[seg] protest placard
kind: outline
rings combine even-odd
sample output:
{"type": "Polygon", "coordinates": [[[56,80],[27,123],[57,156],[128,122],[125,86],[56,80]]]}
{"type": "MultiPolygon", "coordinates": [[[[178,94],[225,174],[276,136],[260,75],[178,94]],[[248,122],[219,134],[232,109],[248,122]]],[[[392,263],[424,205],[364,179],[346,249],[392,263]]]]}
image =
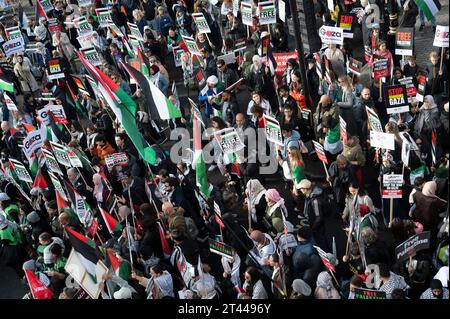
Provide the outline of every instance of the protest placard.
{"type": "Polygon", "coordinates": [[[386,174],[384,175],[383,176],[383,181],[382,198],[386,198],[390,199],[397,198],[402,198],[403,190],[402,192],[403,179],[403,175],[401,174],[386,174]]]}
{"type": "Polygon", "coordinates": [[[280,126],[279,122],[275,118],[268,116],[264,114],[263,116],[265,125],[265,131],[267,140],[281,146],[283,146],[283,140],[280,126]]]}
{"type": "Polygon", "coordinates": [[[340,27],[322,26],[319,30],[319,35],[321,39],[323,44],[332,44],[343,45],[344,34],[344,30],[340,27]]]}
{"type": "Polygon", "coordinates": [[[253,26],[252,11],[252,7],[251,3],[241,2],[241,12],[242,20],[243,24],[249,26],[253,26]]]}
{"type": "Polygon", "coordinates": [[[407,97],[406,88],[404,85],[392,85],[384,87],[384,92],[385,102],[387,114],[393,114],[398,113],[409,112],[409,105],[407,97]]]}
{"type": "Polygon", "coordinates": [[[211,31],[206,19],[203,14],[204,13],[194,13],[193,12],[192,17],[197,27],[199,33],[211,33],[211,31]]]}
{"type": "Polygon", "coordinates": [[[425,231],[415,235],[409,238],[405,241],[396,247],[395,252],[397,262],[398,261],[402,261],[406,260],[410,257],[415,256],[418,251],[430,248],[430,231],[425,231]]]}
{"type": "Polygon", "coordinates": [[[382,59],[375,61],[373,64],[373,74],[374,80],[378,80],[382,78],[390,76],[390,71],[388,68],[388,60],[386,59],[382,59]]]}
{"type": "Polygon", "coordinates": [[[344,33],[343,32],[343,37],[352,39],[354,34],[353,27],[354,29],[354,23],[356,19],[355,14],[346,12],[340,12],[338,18],[338,22],[337,26],[343,29],[344,33]]]}
{"type": "Polygon", "coordinates": [[[107,168],[111,171],[114,166],[124,166],[128,165],[128,158],[126,154],[127,153],[119,152],[121,153],[116,153],[109,155],[105,158],[105,162],[107,166],[107,168]]]}
{"type": "Polygon", "coordinates": [[[398,28],[395,37],[395,54],[398,55],[406,55],[411,56],[413,55],[414,41],[414,28],[398,28]]]}
{"type": "Polygon", "coordinates": [[[363,300],[371,300],[382,299],[386,299],[386,292],[382,291],[367,289],[359,288],[355,288],[354,295],[354,299],[363,300]]]}
{"type": "Polygon", "coordinates": [[[212,253],[217,254],[230,259],[233,257],[232,247],[225,244],[225,243],[209,238],[208,237],[209,244],[209,248],[212,253]]]}
{"type": "Polygon", "coordinates": [[[214,132],[214,136],[219,144],[220,147],[224,155],[229,155],[237,152],[243,149],[244,145],[241,140],[235,128],[226,128],[219,131],[214,132]]]}
{"type": "Polygon", "coordinates": [[[445,26],[437,25],[436,28],[435,36],[433,44],[433,46],[444,48],[445,47],[449,47],[449,26],[445,26]]]}
{"type": "Polygon", "coordinates": [[[259,24],[262,25],[266,25],[275,24],[276,22],[276,11],[275,2],[273,1],[267,1],[263,2],[259,2],[258,4],[259,14],[259,24]]]}
{"type": "Polygon", "coordinates": [[[58,79],[65,78],[65,76],[62,70],[60,58],[54,58],[49,60],[48,59],[47,66],[48,64],[47,69],[48,74],[47,78],[50,80],[54,80],[58,79]]]}
{"type": "Polygon", "coordinates": [[[30,183],[34,182],[33,181],[33,180],[25,167],[21,162],[11,158],[9,160],[12,166],[12,167],[16,174],[18,179],[25,182],[30,183]]]}
{"type": "Polygon", "coordinates": [[[378,132],[374,130],[370,130],[370,145],[371,147],[380,148],[391,150],[395,150],[395,139],[394,134],[388,133],[378,132]]]}

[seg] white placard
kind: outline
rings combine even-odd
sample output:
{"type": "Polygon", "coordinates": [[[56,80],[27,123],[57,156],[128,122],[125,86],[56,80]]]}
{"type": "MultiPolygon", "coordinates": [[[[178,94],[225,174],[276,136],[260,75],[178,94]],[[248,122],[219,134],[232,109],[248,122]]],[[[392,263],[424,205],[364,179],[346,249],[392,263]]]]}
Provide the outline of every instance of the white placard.
{"type": "Polygon", "coordinates": [[[319,35],[321,39],[323,44],[332,44],[343,45],[344,37],[344,33],[343,28],[327,26],[322,26],[319,30],[319,35]]]}
{"type": "Polygon", "coordinates": [[[371,130],[370,133],[370,145],[371,147],[380,148],[391,150],[395,150],[395,143],[394,134],[388,133],[379,132],[371,130]]]}
{"type": "Polygon", "coordinates": [[[436,28],[435,38],[434,39],[433,46],[440,47],[449,47],[449,26],[445,26],[437,25],[436,28]]]}

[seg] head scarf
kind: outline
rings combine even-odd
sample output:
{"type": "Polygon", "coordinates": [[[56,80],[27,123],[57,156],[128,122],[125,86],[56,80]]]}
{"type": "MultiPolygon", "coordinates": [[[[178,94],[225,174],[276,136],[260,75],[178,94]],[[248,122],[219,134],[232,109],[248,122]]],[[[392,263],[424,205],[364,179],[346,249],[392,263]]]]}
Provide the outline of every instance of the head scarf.
{"type": "Polygon", "coordinates": [[[260,182],[260,181],[256,179],[253,179],[248,181],[246,187],[247,191],[247,195],[249,198],[252,207],[253,207],[258,204],[260,199],[266,192],[266,190],[260,182]]]}
{"type": "Polygon", "coordinates": [[[437,188],[437,185],[435,181],[429,181],[424,184],[422,191],[423,195],[427,196],[428,197],[436,197],[435,193],[437,188]]]}
{"type": "Polygon", "coordinates": [[[326,290],[327,294],[327,298],[330,299],[332,298],[332,291],[333,287],[332,283],[332,279],[330,275],[327,271],[323,271],[318,275],[317,282],[317,288],[322,288],[326,290]]]}
{"type": "Polygon", "coordinates": [[[430,286],[431,290],[436,289],[440,289],[441,291],[441,293],[437,296],[435,296],[436,298],[441,299],[443,298],[443,287],[441,281],[437,279],[433,279],[430,283],[430,286]]]}

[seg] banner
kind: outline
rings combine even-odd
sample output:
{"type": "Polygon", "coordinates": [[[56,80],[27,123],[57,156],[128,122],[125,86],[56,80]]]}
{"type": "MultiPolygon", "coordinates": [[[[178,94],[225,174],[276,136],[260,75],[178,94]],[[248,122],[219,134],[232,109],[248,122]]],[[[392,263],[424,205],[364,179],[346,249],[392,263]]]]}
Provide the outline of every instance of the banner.
{"type": "Polygon", "coordinates": [[[280,125],[278,121],[274,118],[271,117],[264,114],[263,116],[265,125],[265,131],[267,140],[278,145],[283,146],[283,140],[280,125]]]}
{"type": "Polygon", "coordinates": [[[253,25],[253,21],[252,16],[253,18],[252,11],[252,7],[251,3],[241,2],[241,12],[242,20],[243,24],[252,27],[253,25]]]}
{"type": "Polygon", "coordinates": [[[182,35],[183,40],[190,53],[193,54],[200,56],[201,56],[201,54],[197,46],[196,42],[194,38],[182,35]]]}
{"type": "Polygon", "coordinates": [[[275,2],[273,1],[264,1],[266,2],[262,2],[258,3],[259,13],[259,24],[262,25],[266,25],[275,24],[276,22],[276,11],[275,2]]]}
{"type": "Polygon", "coordinates": [[[358,76],[360,76],[361,72],[361,68],[363,67],[363,63],[353,58],[349,58],[347,64],[347,71],[348,73],[352,73],[358,76]]]}
{"type": "Polygon", "coordinates": [[[29,183],[33,183],[33,180],[25,167],[21,162],[11,158],[9,160],[12,166],[14,171],[16,174],[18,179],[25,182],[29,183]]]}
{"type": "Polygon", "coordinates": [[[212,253],[217,254],[224,257],[229,259],[233,258],[232,247],[225,244],[225,243],[208,238],[209,244],[209,248],[212,253]]]}
{"type": "Polygon", "coordinates": [[[99,8],[95,9],[96,12],[98,17],[98,21],[100,25],[100,27],[104,28],[108,26],[113,22],[112,19],[110,12],[108,8],[99,8]]]}
{"type": "Polygon", "coordinates": [[[430,231],[425,231],[415,235],[411,237],[396,247],[395,252],[397,262],[398,261],[403,261],[409,259],[409,257],[415,256],[418,251],[430,248],[430,231]]]}
{"type": "Polygon", "coordinates": [[[382,197],[383,199],[388,198],[402,198],[402,194],[403,176],[402,174],[387,174],[383,175],[383,182],[382,197]]]}
{"type": "Polygon", "coordinates": [[[2,46],[6,56],[8,56],[6,57],[12,56],[17,53],[20,53],[25,51],[25,48],[23,38],[14,38],[16,39],[9,40],[5,42],[2,46]]]}
{"type": "Polygon", "coordinates": [[[128,164],[128,158],[126,154],[126,153],[121,152],[119,153],[115,153],[111,155],[109,155],[105,158],[105,162],[107,166],[108,170],[112,170],[114,166],[127,166],[128,164]]]}
{"type": "Polygon", "coordinates": [[[415,97],[417,94],[417,89],[414,84],[413,79],[413,77],[406,77],[398,80],[400,84],[405,86],[406,87],[406,91],[407,97],[415,97]]]}
{"type": "Polygon", "coordinates": [[[131,35],[133,35],[136,39],[140,41],[144,41],[144,39],[137,25],[132,23],[128,22],[128,27],[129,25],[131,35]]]}
{"type": "Polygon", "coordinates": [[[49,60],[48,59],[47,67],[48,77],[46,77],[50,80],[54,80],[64,78],[66,77],[62,71],[61,65],[60,58],[54,58],[49,60]]]}
{"type": "Polygon", "coordinates": [[[380,148],[391,150],[395,150],[395,141],[394,134],[388,133],[378,132],[374,130],[370,130],[370,145],[371,147],[380,148]]]}
{"type": "Polygon", "coordinates": [[[204,13],[194,13],[193,12],[192,17],[197,27],[199,33],[211,33],[211,31],[206,19],[203,14],[204,13]]]}
{"type": "Polygon", "coordinates": [[[56,159],[58,162],[66,167],[67,167],[71,168],[72,166],[69,157],[67,153],[67,150],[65,146],[57,143],[55,142],[50,141],[51,147],[52,145],[53,155],[54,153],[56,159]]]}
{"type": "Polygon", "coordinates": [[[426,83],[426,79],[425,75],[419,75],[417,78],[418,84],[416,98],[419,102],[423,102],[423,101],[425,94],[426,83]]]}
{"type": "Polygon", "coordinates": [[[436,28],[435,38],[434,39],[433,46],[440,47],[449,47],[449,26],[445,26],[437,25],[436,28]]]}
{"type": "Polygon", "coordinates": [[[235,153],[243,149],[244,145],[241,140],[235,128],[226,128],[219,131],[214,132],[214,136],[219,144],[220,147],[224,155],[227,155],[235,153]]]}
{"type": "Polygon", "coordinates": [[[37,130],[29,133],[27,135],[23,141],[23,147],[24,152],[28,159],[32,158],[33,155],[36,150],[41,148],[43,144],[44,140],[44,138],[41,133],[41,130],[37,130]]]}
{"type": "Polygon", "coordinates": [[[384,87],[384,97],[386,102],[386,108],[387,114],[401,113],[405,112],[409,112],[409,104],[407,99],[406,88],[404,85],[393,85],[384,87]]]}
{"type": "Polygon", "coordinates": [[[56,175],[55,176],[52,172],[48,171],[49,176],[54,187],[56,191],[58,191],[61,197],[66,201],[68,201],[68,197],[67,197],[63,187],[56,175]]]}
{"type": "Polygon", "coordinates": [[[343,35],[344,38],[351,38],[352,40],[354,33],[353,29],[354,27],[354,23],[356,18],[354,14],[352,13],[344,12],[340,12],[338,18],[338,22],[337,26],[343,29],[344,32],[343,35]]]}
{"type": "Polygon", "coordinates": [[[92,64],[96,66],[98,66],[102,65],[102,60],[100,56],[94,47],[89,47],[85,48],[81,48],[80,51],[83,52],[84,56],[84,58],[90,62],[92,64]]]}
{"type": "Polygon", "coordinates": [[[375,61],[373,64],[373,74],[374,80],[378,80],[381,78],[390,76],[390,71],[388,68],[388,60],[386,59],[382,59],[375,61]]]}
{"type": "Polygon", "coordinates": [[[43,153],[46,159],[47,166],[49,170],[53,172],[62,176],[64,176],[64,175],[59,166],[55,158],[49,150],[43,149],[43,153]]]}
{"type": "Polygon", "coordinates": [[[344,33],[343,29],[339,27],[323,26],[319,29],[319,34],[323,44],[332,44],[343,45],[344,33]]]}
{"type": "Polygon", "coordinates": [[[388,299],[386,297],[386,292],[382,291],[374,290],[359,288],[355,288],[354,293],[354,299],[365,300],[388,299]]]}
{"type": "Polygon", "coordinates": [[[319,142],[312,140],[314,141],[312,141],[315,148],[316,153],[319,159],[326,164],[328,164],[328,162],[323,146],[319,142]]]}
{"type": "Polygon", "coordinates": [[[411,56],[413,55],[414,41],[414,28],[398,28],[395,37],[395,54],[398,55],[406,55],[411,56]]]}

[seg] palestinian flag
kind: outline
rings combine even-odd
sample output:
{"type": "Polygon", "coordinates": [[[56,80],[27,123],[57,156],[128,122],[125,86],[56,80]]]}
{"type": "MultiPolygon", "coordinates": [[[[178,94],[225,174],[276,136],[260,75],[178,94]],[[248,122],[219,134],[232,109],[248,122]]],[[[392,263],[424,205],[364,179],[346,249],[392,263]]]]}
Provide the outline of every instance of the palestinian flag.
{"type": "Polygon", "coordinates": [[[38,276],[36,276],[34,272],[28,269],[24,269],[25,273],[30,289],[31,292],[34,299],[52,299],[54,294],[53,293],[46,285],[39,280],[38,276]]]}
{"type": "Polygon", "coordinates": [[[423,12],[429,21],[439,12],[441,8],[441,3],[437,0],[413,0],[416,4],[423,12]]]}
{"type": "Polygon", "coordinates": [[[239,178],[243,178],[243,174],[240,168],[240,166],[236,158],[234,162],[231,165],[231,173],[239,178]]]}
{"type": "Polygon", "coordinates": [[[174,106],[167,96],[163,94],[155,84],[146,77],[139,71],[134,68],[128,63],[124,63],[123,65],[125,69],[129,74],[138,84],[142,90],[146,99],[146,103],[148,108],[148,112],[152,120],[166,120],[178,118],[182,117],[180,110],[174,106]]]}
{"type": "Polygon", "coordinates": [[[40,2],[40,0],[36,0],[36,22],[37,24],[39,22],[39,18],[42,17],[48,20],[48,19],[47,15],[40,2]]]}
{"type": "Polygon", "coordinates": [[[148,76],[150,76],[150,71],[149,73],[150,65],[148,59],[142,52],[140,48],[137,48],[137,57],[141,62],[141,66],[140,70],[143,75],[147,77],[148,76]]]}
{"type": "Polygon", "coordinates": [[[196,183],[199,188],[201,193],[208,199],[210,195],[209,183],[207,182],[206,168],[202,153],[201,138],[201,127],[197,117],[198,115],[194,112],[193,124],[194,146],[194,155],[193,164],[195,165],[196,177],[196,183]]]}
{"type": "Polygon", "coordinates": [[[109,261],[112,268],[115,273],[119,270],[120,264],[120,263],[113,250],[114,249],[108,248],[106,250],[109,261]]]}
{"type": "Polygon", "coordinates": [[[14,92],[14,84],[0,78],[0,90],[2,90],[10,92],[14,92]]]}
{"type": "Polygon", "coordinates": [[[93,280],[97,283],[96,276],[96,265],[100,260],[100,256],[99,252],[95,249],[95,242],[87,237],[73,230],[69,227],[65,227],[65,229],[69,239],[71,245],[87,272],[91,275],[93,280]]]}
{"type": "Polygon", "coordinates": [[[135,58],[135,56],[132,49],[131,48],[128,42],[125,38],[126,37],[123,37],[121,38],[123,45],[127,50],[128,55],[132,58],[135,58]]]}
{"type": "Polygon", "coordinates": [[[90,63],[79,54],[78,56],[85,67],[94,77],[98,82],[99,89],[108,104],[115,114],[141,156],[145,161],[152,165],[156,165],[156,152],[143,138],[136,124],[136,120],[137,106],[131,97],[124,92],[121,88],[106,75],[90,63]]]}
{"type": "Polygon", "coordinates": [[[43,175],[42,174],[41,170],[39,169],[37,173],[33,184],[33,188],[48,189],[48,185],[43,175]]]}
{"type": "Polygon", "coordinates": [[[432,161],[432,165],[436,165],[437,161],[436,154],[436,137],[435,130],[432,130],[431,137],[431,149],[432,161]]]}
{"type": "MultiPolygon", "coordinates": [[[[243,82],[244,84],[244,78],[240,78],[239,80],[232,84],[223,91],[227,90],[231,93],[235,91],[243,82]]],[[[222,91],[216,95],[219,97],[224,92],[222,91]]]]}
{"type": "Polygon", "coordinates": [[[425,175],[426,168],[425,164],[421,163],[423,164],[417,168],[413,170],[411,170],[410,175],[410,184],[413,185],[415,181],[416,178],[420,177],[424,177],[425,175]]]}
{"type": "Polygon", "coordinates": [[[106,211],[100,207],[99,207],[101,214],[106,225],[110,234],[112,234],[123,229],[120,223],[111,215],[106,211]]]}
{"type": "Polygon", "coordinates": [[[22,125],[26,132],[26,133],[30,133],[35,130],[36,130],[36,127],[35,126],[24,123],[20,124],[22,125]]]}
{"type": "Polygon", "coordinates": [[[80,104],[77,97],[74,92],[70,87],[68,84],[66,87],[69,94],[67,94],[67,99],[69,103],[70,104],[74,106],[78,115],[83,117],[86,118],[86,113],[83,109],[83,108],[80,104]]]}
{"type": "Polygon", "coordinates": [[[221,211],[219,206],[214,200],[214,215],[216,223],[218,224],[221,229],[224,229],[225,227],[224,223],[223,223],[221,211]]]}
{"type": "Polygon", "coordinates": [[[58,210],[60,213],[63,210],[69,209],[69,206],[61,194],[56,189],[56,198],[58,210]]]}
{"type": "Polygon", "coordinates": [[[163,251],[165,257],[168,258],[171,256],[172,252],[172,250],[165,236],[165,233],[163,228],[160,222],[157,222],[159,234],[163,251]]]}

